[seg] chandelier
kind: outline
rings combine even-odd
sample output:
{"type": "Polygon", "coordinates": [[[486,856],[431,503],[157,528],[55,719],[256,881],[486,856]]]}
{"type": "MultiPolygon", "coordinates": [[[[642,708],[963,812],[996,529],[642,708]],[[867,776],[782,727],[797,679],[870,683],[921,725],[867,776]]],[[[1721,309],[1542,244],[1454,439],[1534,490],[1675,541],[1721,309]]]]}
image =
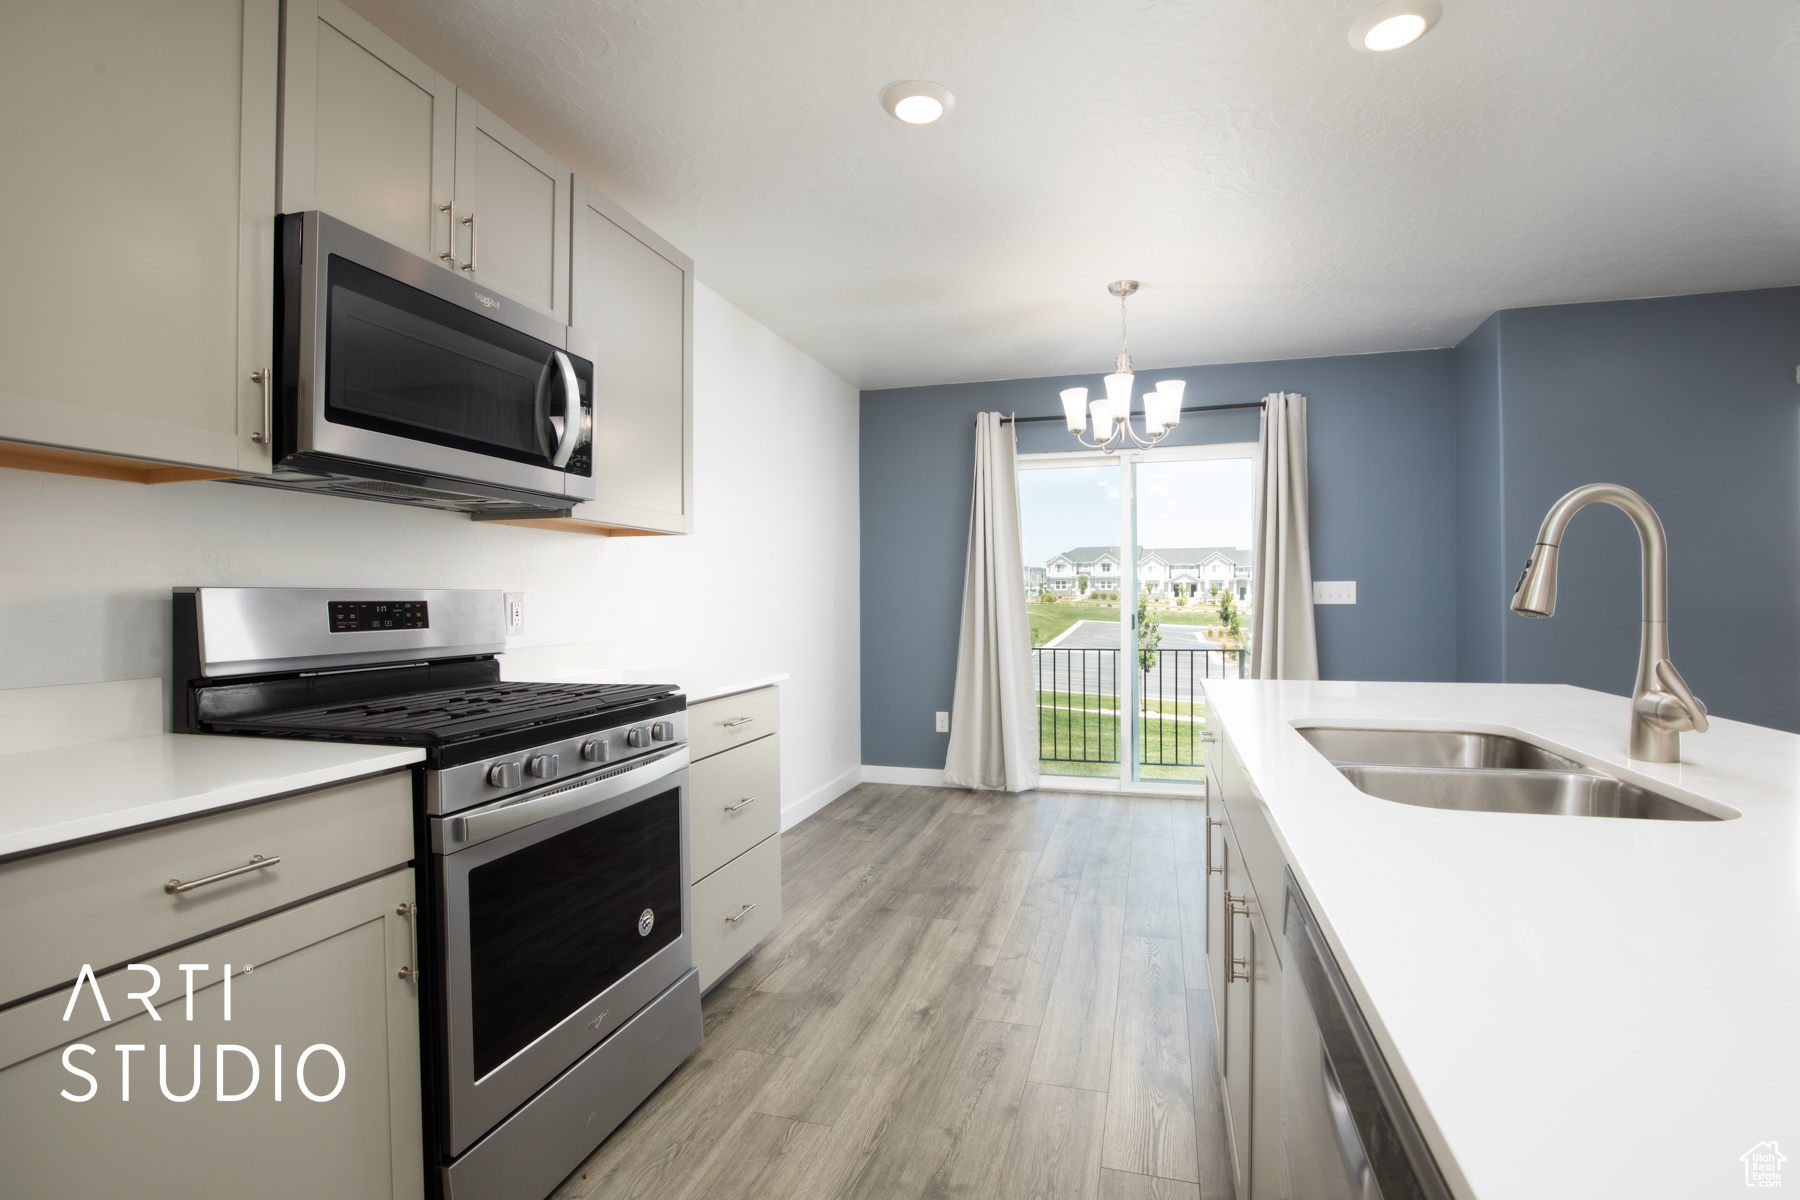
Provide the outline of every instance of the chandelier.
{"type": "Polygon", "coordinates": [[[1119,298],[1121,311],[1121,336],[1113,373],[1104,377],[1106,397],[1087,402],[1088,388],[1069,388],[1060,393],[1069,432],[1084,446],[1110,454],[1124,445],[1126,438],[1142,449],[1157,445],[1179,423],[1185,380],[1164,380],[1143,396],[1144,436],[1140,437],[1131,425],[1133,376],[1126,326],[1126,300],[1140,288],[1137,280],[1119,280],[1108,285],[1109,293],[1119,298]],[[1093,441],[1082,435],[1091,418],[1093,441]]]}

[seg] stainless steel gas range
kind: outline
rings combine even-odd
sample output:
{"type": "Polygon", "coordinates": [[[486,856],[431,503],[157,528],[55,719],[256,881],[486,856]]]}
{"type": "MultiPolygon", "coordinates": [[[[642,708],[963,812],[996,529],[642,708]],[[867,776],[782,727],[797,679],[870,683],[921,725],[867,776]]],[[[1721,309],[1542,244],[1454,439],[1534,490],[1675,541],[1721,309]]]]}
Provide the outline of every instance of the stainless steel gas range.
{"type": "Polygon", "coordinates": [[[195,588],[174,593],[175,723],[187,732],[323,739],[420,746],[427,756],[415,776],[420,1001],[423,1016],[428,1180],[450,1200],[531,1200],[546,1195],[701,1043],[701,1013],[687,908],[688,780],[685,698],[672,686],[619,686],[501,682],[497,656],[505,647],[501,592],[195,588]]]}

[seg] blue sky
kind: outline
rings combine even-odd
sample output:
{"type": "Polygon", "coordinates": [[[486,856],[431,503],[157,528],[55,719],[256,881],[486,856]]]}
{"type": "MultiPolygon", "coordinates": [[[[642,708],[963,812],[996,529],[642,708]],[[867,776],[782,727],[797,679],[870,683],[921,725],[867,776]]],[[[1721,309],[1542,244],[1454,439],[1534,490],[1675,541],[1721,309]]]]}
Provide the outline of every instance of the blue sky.
{"type": "MultiPolygon", "coordinates": [[[[1138,464],[1137,469],[1139,540],[1143,546],[1250,546],[1252,526],[1252,464],[1247,458],[1138,464]]],[[[1079,545],[1116,545],[1120,539],[1119,465],[1116,461],[1093,467],[1062,467],[1020,471],[1019,480],[1025,564],[1040,565],[1055,554],[1079,545]]]]}

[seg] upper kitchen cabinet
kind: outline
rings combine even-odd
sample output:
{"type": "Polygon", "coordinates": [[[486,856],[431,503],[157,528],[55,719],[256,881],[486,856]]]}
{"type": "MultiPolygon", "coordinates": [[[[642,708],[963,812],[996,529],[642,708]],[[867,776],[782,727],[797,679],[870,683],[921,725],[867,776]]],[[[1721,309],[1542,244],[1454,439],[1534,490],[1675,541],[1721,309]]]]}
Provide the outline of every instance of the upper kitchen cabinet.
{"type": "Polygon", "coordinates": [[[337,0],[288,0],[285,12],[280,193],[282,212],[320,210],[422,257],[451,265],[454,210],[457,93],[449,82],[337,0]]]}
{"type": "Polygon", "coordinates": [[[279,0],[162,0],[155,4],[62,0],[0,5],[0,277],[0,440],[6,465],[102,464],[76,473],[105,474],[106,461],[148,460],[185,467],[143,472],[144,481],[268,470],[263,373],[271,362],[279,0]]]}
{"type": "Polygon", "coordinates": [[[566,321],[569,317],[571,174],[565,166],[500,120],[466,93],[458,92],[456,104],[456,154],[454,176],[455,241],[452,247],[457,267],[482,284],[566,321]]]}
{"type": "Polygon", "coordinates": [[[572,324],[597,342],[595,458],[598,497],[574,510],[576,519],[656,532],[685,533],[691,530],[692,490],[692,385],[693,261],[581,181],[576,182],[572,324]]]}

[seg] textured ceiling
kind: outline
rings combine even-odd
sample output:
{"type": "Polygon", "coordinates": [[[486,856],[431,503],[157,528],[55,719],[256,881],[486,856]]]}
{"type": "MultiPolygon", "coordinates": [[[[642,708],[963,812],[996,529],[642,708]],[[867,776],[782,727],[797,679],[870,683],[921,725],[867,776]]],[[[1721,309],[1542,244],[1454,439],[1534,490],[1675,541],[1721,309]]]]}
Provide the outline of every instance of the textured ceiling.
{"type": "Polygon", "coordinates": [[[1146,287],[1132,303],[1132,346],[1140,368],[1451,345],[1495,308],[1800,283],[1800,5],[1791,0],[1447,0],[1440,25],[1413,47],[1383,56],[1354,51],[1345,37],[1364,0],[883,0],[691,0],[631,4],[573,0],[354,0],[357,8],[696,258],[700,279],[852,382],[867,388],[1108,370],[1118,334],[1108,280],[1134,276],[1146,287]],[[880,89],[905,77],[938,80],[956,93],[956,110],[937,126],[905,127],[879,108],[880,89]]]}

